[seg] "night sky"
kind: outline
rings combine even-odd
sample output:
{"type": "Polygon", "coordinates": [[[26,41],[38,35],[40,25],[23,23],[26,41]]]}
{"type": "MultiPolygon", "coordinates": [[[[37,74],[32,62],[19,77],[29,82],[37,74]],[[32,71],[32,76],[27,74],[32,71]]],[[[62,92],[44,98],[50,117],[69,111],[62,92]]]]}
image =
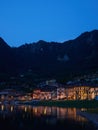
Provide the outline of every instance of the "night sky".
{"type": "Polygon", "coordinates": [[[98,29],[98,0],[0,0],[0,37],[1,37],[11,46],[19,46],[22,44],[35,42],[40,40],[61,42],[76,38],[78,36],[82,33],[86,31],[91,31],[95,29],[98,29]]]}

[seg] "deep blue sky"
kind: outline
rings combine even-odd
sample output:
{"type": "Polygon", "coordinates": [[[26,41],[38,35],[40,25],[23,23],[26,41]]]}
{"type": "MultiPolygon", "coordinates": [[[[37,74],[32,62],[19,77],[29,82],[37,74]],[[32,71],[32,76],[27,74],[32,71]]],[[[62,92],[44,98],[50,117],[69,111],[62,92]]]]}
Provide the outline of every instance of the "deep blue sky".
{"type": "Polygon", "coordinates": [[[11,46],[20,46],[21,44],[35,42],[39,40],[53,41],[57,41],[60,42],[76,38],[78,36],[82,33],[86,31],[90,31],[96,29],[98,29],[98,0],[0,0],[0,36],[11,46]]]}

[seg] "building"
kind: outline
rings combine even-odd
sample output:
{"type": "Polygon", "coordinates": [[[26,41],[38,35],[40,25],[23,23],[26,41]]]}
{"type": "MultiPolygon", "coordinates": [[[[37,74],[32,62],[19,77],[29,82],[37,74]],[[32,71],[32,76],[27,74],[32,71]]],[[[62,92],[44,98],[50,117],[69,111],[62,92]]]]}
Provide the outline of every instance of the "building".
{"type": "Polygon", "coordinates": [[[79,86],[73,86],[59,87],[52,90],[47,90],[46,92],[43,88],[43,90],[38,89],[40,90],[37,90],[33,91],[33,99],[42,100],[51,100],[49,99],[54,100],[90,100],[95,99],[96,96],[98,96],[98,87],[86,86],[82,86],[83,85],[79,86]]]}

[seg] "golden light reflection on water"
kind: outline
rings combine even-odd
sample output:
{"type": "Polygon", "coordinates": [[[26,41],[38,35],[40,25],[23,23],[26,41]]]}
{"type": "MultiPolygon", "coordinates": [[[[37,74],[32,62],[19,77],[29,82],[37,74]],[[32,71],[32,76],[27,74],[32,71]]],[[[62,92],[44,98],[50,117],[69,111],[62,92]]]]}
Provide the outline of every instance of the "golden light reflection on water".
{"type": "Polygon", "coordinates": [[[27,112],[27,106],[25,106],[24,111],[27,112]]]}
{"type": "Polygon", "coordinates": [[[48,114],[47,113],[47,108],[45,106],[44,111],[44,115],[48,114]]]}
{"type": "Polygon", "coordinates": [[[1,105],[1,110],[4,111],[4,105],[1,105]]]}
{"type": "Polygon", "coordinates": [[[12,105],[10,108],[11,113],[12,111],[13,113],[14,108],[12,105]]]}
{"type": "Polygon", "coordinates": [[[7,105],[9,106],[1,105],[0,107],[0,111],[4,112],[7,111],[10,116],[10,113],[14,113],[18,111],[26,112],[22,114],[22,117],[25,118],[30,116],[30,117],[32,116],[41,117],[42,115],[47,116],[52,116],[56,118],[57,119],[72,119],[80,122],[83,121],[83,122],[87,121],[87,119],[78,115],[77,114],[77,109],[75,108],[68,108],[56,107],[52,107],[44,106],[46,107],[42,106],[32,106],[34,107],[30,106],[21,105],[19,106],[13,106],[7,105]],[[24,114],[27,113],[27,115],[24,114]]]}

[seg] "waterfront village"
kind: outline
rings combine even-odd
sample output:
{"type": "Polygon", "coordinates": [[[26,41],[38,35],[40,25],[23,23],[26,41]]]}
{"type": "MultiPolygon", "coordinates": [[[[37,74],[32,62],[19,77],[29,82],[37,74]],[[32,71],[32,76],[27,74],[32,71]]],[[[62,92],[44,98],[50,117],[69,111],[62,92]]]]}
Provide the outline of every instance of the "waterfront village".
{"type": "Polygon", "coordinates": [[[86,75],[79,77],[74,78],[74,80],[66,82],[65,84],[58,83],[55,79],[47,80],[40,83],[36,86],[36,89],[33,89],[32,92],[27,93],[23,91],[19,91],[16,89],[2,89],[0,92],[0,103],[11,103],[24,102],[28,102],[44,100],[94,100],[92,99],[98,100],[98,73],[97,73],[90,75],[86,75]]]}

